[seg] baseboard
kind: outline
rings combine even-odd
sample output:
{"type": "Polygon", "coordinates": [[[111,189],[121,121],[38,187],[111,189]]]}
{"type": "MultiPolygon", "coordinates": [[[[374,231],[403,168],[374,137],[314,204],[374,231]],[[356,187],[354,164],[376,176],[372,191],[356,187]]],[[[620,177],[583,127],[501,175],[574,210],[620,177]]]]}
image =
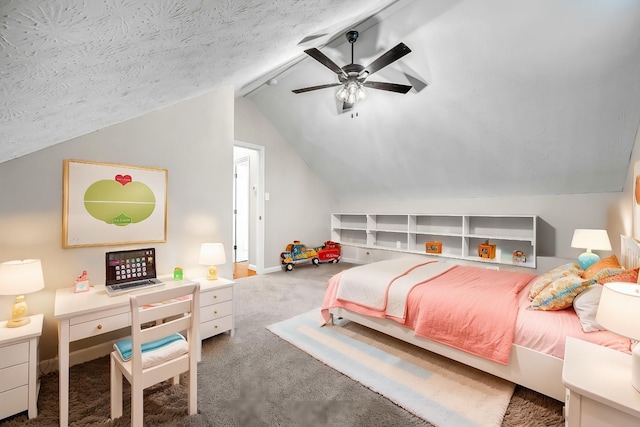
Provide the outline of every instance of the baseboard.
{"type": "Polygon", "coordinates": [[[279,266],[275,267],[273,267],[265,268],[264,271],[265,274],[272,273],[279,271],[280,271],[283,269],[279,266]]]}
{"type": "MultiPolygon", "coordinates": [[[[118,340],[113,340],[86,348],[81,349],[70,353],[69,362],[70,367],[79,364],[87,362],[110,354],[113,349],[113,344],[118,340]]],[[[39,364],[40,372],[43,374],[47,374],[58,371],[59,365],[59,360],[57,356],[55,358],[42,361],[39,364]]]]}

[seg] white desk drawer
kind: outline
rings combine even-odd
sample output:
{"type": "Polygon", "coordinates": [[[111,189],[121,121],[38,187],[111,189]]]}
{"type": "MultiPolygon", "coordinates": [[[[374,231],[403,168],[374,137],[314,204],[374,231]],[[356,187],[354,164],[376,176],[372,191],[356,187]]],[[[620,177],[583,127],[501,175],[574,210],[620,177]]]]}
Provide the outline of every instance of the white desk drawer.
{"type": "Polygon", "coordinates": [[[0,369],[14,365],[22,363],[29,358],[29,342],[25,341],[20,343],[5,346],[0,348],[0,369]]]}
{"type": "Polygon", "coordinates": [[[98,335],[130,326],[130,313],[125,313],[101,318],[75,324],[70,326],[70,341],[74,341],[89,337],[98,335]]]}
{"type": "Polygon", "coordinates": [[[215,319],[231,315],[233,308],[233,301],[227,301],[222,303],[205,306],[200,309],[200,322],[203,323],[215,319]]]}
{"type": "Polygon", "coordinates": [[[232,287],[228,287],[220,289],[215,289],[211,291],[201,292],[200,297],[200,306],[201,308],[212,304],[216,304],[220,302],[231,300],[233,296],[233,291],[232,287]]]}
{"type": "MultiPolygon", "coordinates": [[[[29,368],[29,362],[23,362],[23,363],[4,368],[0,371],[0,377],[2,380],[0,383],[0,392],[5,392],[18,387],[28,384],[29,368]]],[[[1,398],[0,402],[2,402],[1,398]]]]}
{"type": "Polygon", "coordinates": [[[19,413],[28,409],[28,386],[26,385],[16,388],[0,393],[0,402],[3,402],[0,406],[0,419],[19,413]]]}
{"type": "Polygon", "coordinates": [[[200,339],[204,339],[218,334],[224,332],[231,330],[233,325],[233,315],[224,317],[201,323],[200,326],[200,339]]]}

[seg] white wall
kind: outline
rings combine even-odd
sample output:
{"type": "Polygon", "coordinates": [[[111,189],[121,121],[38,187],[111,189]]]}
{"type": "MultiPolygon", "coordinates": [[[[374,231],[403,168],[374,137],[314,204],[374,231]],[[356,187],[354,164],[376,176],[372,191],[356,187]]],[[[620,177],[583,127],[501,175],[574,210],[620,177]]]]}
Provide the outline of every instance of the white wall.
{"type": "Polygon", "coordinates": [[[269,195],[269,200],[265,202],[265,263],[265,271],[272,271],[280,268],[279,254],[285,250],[287,244],[296,239],[309,246],[317,246],[330,239],[330,214],[335,207],[335,200],[325,185],[308,167],[292,149],[281,135],[256,107],[250,99],[238,98],[235,102],[235,140],[265,146],[265,190],[269,195]]]}
{"type": "MultiPolygon", "coordinates": [[[[0,165],[0,261],[29,258],[41,258],[46,286],[43,291],[26,296],[31,312],[45,314],[44,332],[41,341],[41,360],[55,357],[57,347],[57,331],[53,314],[55,290],[73,285],[74,277],[86,269],[92,283],[104,283],[104,252],[115,249],[112,246],[62,249],[62,159],[74,159],[168,168],[168,226],[166,243],[129,245],[136,248],[156,246],[160,274],[172,272],[175,266],[183,267],[187,278],[205,275],[207,267],[197,265],[199,246],[201,242],[224,242],[230,261],[232,212],[233,88],[225,88],[57,145],[0,165]]],[[[8,318],[13,298],[0,296],[0,318],[8,318]]],[[[232,263],[220,266],[220,276],[232,277],[232,263]]],[[[125,250],[129,246],[117,246],[125,250]]]]}
{"type": "MultiPolygon", "coordinates": [[[[546,258],[576,259],[582,250],[569,247],[575,228],[586,228],[607,229],[614,253],[620,256],[620,235],[632,235],[632,218],[633,164],[640,159],[640,132],[638,132],[627,172],[624,190],[620,192],[519,197],[474,198],[462,199],[399,200],[359,199],[341,200],[335,212],[398,213],[445,213],[494,214],[531,214],[539,216],[538,226],[537,253],[539,257],[539,271],[548,268],[551,264],[540,261],[546,258]]],[[[356,250],[352,255],[362,260],[368,259],[356,250]]],[[[604,252],[600,255],[609,256],[610,252],[604,252]]]]}

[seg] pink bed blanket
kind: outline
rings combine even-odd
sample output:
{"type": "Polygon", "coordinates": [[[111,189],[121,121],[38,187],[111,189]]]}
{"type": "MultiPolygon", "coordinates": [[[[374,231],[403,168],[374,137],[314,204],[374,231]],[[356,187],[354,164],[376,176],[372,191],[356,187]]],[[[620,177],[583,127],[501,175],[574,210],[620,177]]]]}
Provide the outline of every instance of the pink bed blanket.
{"type": "Polygon", "coordinates": [[[410,299],[407,318],[404,324],[414,330],[415,335],[433,340],[501,364],[508,364],[514,336],[519,307],[517,294],[536,276],[525,273],[489,270],[484,268],[465,266],[458,266],[424,284],[414,288],[410,299]]]}
{"type": "MultiPolygon", "coordinates": [[[[341,273],[330,279],[322,306],[322,314],[326,323],[330,317],[327,309],[334,307],[342,307],[359,314],[381,318],[390,318],[414,330],[416,335],[436,341],[478,356],[503,364],[508,363],[515,330],[515,324],[518,311],[518,294],[535,276],[530,274],[490,270],[482,268],[465,266],[454,266],[442,274],[431,277],[413,287],[407,300],[407,314],[405,320],[389,316],[383,310],[364,306],[337,298],[341,273]]],[[[387,287],[388,283],[381,283],[380,286],[387,287]]]]}

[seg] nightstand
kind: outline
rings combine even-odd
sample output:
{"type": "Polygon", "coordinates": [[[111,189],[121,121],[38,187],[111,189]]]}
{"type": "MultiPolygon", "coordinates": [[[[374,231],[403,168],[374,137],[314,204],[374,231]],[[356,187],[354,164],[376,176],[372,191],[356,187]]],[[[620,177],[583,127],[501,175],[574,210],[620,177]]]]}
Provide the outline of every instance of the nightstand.
{"type": "Polygon", "coordinates": [[[31,322],[27,325],[15,328],[6,328],[6,321],[0,322],[0,403],[0,419],[28,410],[28,418],[33,418],[37,416],[37,398],[39,385],[38,380],[38,346],[39,338],[42,334],[43,318],[42,314],[30,316],[31,322]]]}
{"type": "Polygon", "coordinates": [[[636,427],[640,424],[640,394],[631,384],[631,355],[574,338],[568,337],[566,343],[562,380],[567,389],[565,413],[567,427],[602,427],[606,426],[619,427],[631,426],[636,427]]]}

